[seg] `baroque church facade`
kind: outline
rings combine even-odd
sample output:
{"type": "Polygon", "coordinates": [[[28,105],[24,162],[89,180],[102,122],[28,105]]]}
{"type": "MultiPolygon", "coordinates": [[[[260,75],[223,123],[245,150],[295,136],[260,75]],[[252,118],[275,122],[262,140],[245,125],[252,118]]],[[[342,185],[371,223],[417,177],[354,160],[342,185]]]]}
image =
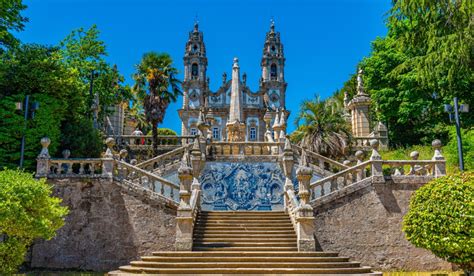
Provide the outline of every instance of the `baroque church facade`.
{"type": "Polygon", "coordinates": [[[228,80],[227,73],[223,73],[221,86],[215,91],[211,91],[207,74],[208,62],[203,34],[198,28],[198,23],[194,24],[194,30],[189,33],[189,37],[185,47],[184,64],[183,97],[182,108],[178,110],[182,123],[182,135],[196,135],[199,131],[199,124],[206,120],[209,128],[209,133],[214,141],[268,141],[274,138],[283,137],[286,126],[286,120],[289,114],[285,107],[285,101],[287,84],[284,78],[285,57],[280,37],[280,33],[275,31],[275,26],[272,21],[270,29],[266,34],[261,62],[261,75],[258,90],[252,91],[247,84],[247,74],[241,74],[238,59],[234,58],[231,76],[228,80]]]}

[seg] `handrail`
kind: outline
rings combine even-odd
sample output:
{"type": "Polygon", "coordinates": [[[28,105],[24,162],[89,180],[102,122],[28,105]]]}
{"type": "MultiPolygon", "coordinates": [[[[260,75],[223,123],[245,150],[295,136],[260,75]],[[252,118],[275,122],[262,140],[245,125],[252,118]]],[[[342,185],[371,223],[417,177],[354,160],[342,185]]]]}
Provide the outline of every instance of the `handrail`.
{"type": "MultiPolygon", "coordinates": [[[[306,149],[304,149],[306,153],[310,156],[314,157],[319,161],[318,164],[313,164],[315,165],[322,168],[322,169],[326,169],[323,162],[327,162],[328,164],[329,169],[332,167],[340,170],[343,169],[349,168],[349,167],[341,163],[324,156],[321,155],[312,151],[310,151],[306,149]]],[[[299,154],[303,149],[302,147],[294,144],[292,146],[294,150],[298,151],[299,154]]]]}
{"type": "Polygon", "coordinates": [[[48,160],[48,172],[47,177],[52,178],[79,177],[93,177],[97,178],[102,176],[102,163],[103,159],[99,158],[55,158],[48,160]]]}
{"type": "Polygon", "coordinates": [[[186,148],[188,148],[193,145],[191,144],[187,144],[180,147],[155,157],[142,162],[136,165],[136,167],[143,168],[144,168],[148,165],[152,164],[153,165],[151,169],[153,169],[157,166],[154,165],[157,163],[163,163],[161,162],[169,159],[169,157],[174,157],[178,155],[179,153],[179,158],[181,158],[180,154],[184,152],[186,148]]]}
{"type": "Polygon", "coordinates": [[[297,209],[299,205],[299,201],[293,189],[288,189],[285,191],[285,195],[287,199],[287,205],[286,207],[291,221],[296,232],[297,225],[296,214],[296,209],[297,209]]]}
{"type": "Polygon", "coordinates": [[[114,177],[115,177],[121,180],[131,180],[131,181],[158,193],[158,194],[169,198],[177,202],[176,197],[179,193],[179,185],[176,184],[168,180],[150,172],[129,164],[125,162],[114,160],[117,166],[117,170],[114,170],[114,177]],[[157,181],[160,185],[159,190],[156,184],[157,181]]]}

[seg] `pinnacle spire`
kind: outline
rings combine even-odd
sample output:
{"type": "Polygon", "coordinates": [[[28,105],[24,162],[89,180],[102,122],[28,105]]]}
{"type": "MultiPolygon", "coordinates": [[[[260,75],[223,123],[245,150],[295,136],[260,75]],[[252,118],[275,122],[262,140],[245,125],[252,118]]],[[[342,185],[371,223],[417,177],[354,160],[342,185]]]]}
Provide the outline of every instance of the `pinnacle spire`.
{"type": "Polygon", "coordinates": [[[242,97],[240,85],[240,68],[238,62],[238,58],[234,58],[233,64],[232,75],[231,95],[230,104],[229,119],[228,123],[243,122],[242,113],[242,97]]]}

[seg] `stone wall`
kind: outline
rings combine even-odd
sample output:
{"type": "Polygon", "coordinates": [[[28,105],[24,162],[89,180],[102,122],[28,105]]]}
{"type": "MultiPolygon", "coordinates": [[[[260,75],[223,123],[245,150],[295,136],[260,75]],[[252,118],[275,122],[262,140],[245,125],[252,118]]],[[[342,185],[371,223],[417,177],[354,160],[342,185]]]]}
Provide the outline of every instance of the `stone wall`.
{"type": "Polygon", "coordinates": [[[365,265],[371,266],[377,270],[431,271],[436,270],[451,270],[450,264],[432,255],[429,251],[412,246],[405,238],[402,228],[402,218],[406,214],[411,194],[423,184],[404,183],[388,181],[384,184],[370,184],[361,186],[361,189],[315,207],[315,214],[316,242],[319,250],[339,252],[340,256],[346,256],[365,265]]]}
{"type": "Polygon", "coordinates": [[[60,180],[48,180],[54,187],[54,194],[63,199],[63,204],[69,206],[70,212],[66,219],[64,227],[59,230],[56,237],[49,241],[37,241],[32,249],[31,268],[66,269],[75,269],[101,271],[115,270],[121,265],[125,265],[134,260],[138,260],[140,256],[159,250],[174,251],[176,210],[157,202],[151,202],[144,197],[131,194],[111,181],[96,179],[64,179],[60,180]]]}

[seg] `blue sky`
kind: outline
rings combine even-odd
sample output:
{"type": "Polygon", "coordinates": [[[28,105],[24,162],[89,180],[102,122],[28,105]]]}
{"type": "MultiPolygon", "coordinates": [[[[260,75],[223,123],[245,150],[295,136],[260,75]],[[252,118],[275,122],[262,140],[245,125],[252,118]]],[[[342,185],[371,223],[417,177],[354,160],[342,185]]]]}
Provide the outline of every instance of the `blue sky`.
{"type": "MultiPolygon", "coordinates": [[[[101,39],[105,41],[109,55],[106,59],[113,64],[117,64],[127,83],[131,84],[131,75],[142,54],[148,51],[168,52],[173,58],[178,69],[183,70],[183,56],[185,43],[197,15],[200,28],[204,33],[209,65],[208,72],[211,82],[211,89],[216,90],[221,82],[221,76],[224,71],[230,76],[233,57],[238,57],[241,71],[248,73],[247,82],[253,91],[258,89],[258,80],[261,73],[260,62],[265,34],[269,30],[270,18],[274,18],[277,31],[281,32],[286,58],[285,78],[288,84],[287,93],[287,108],[296,114],[300,102],[317,94],[324,98],[328,97],[346,81],[351,73],[355,72],[357,63],[370,53],[370,42],[378,36],[386,35],[385,15],[390,7],[390,0],[308,0],[304,1],[294,0],[228,0],[164,0],[24,0],[28,7],[24,14],[30,21],[18,36],[22,41],[54,45],[64,38],[71,30],[96,24],[101,32],[101,39]]],[[[176,110],[180,107],[181,99],[177,103],[170,105],[163,125],[180,132],[180,123],[176,110]]],[[[290,131],[295,128],[291,124],[290,131]]],[[[293,122],[294,115],[289,119],[293,122]]]]}

